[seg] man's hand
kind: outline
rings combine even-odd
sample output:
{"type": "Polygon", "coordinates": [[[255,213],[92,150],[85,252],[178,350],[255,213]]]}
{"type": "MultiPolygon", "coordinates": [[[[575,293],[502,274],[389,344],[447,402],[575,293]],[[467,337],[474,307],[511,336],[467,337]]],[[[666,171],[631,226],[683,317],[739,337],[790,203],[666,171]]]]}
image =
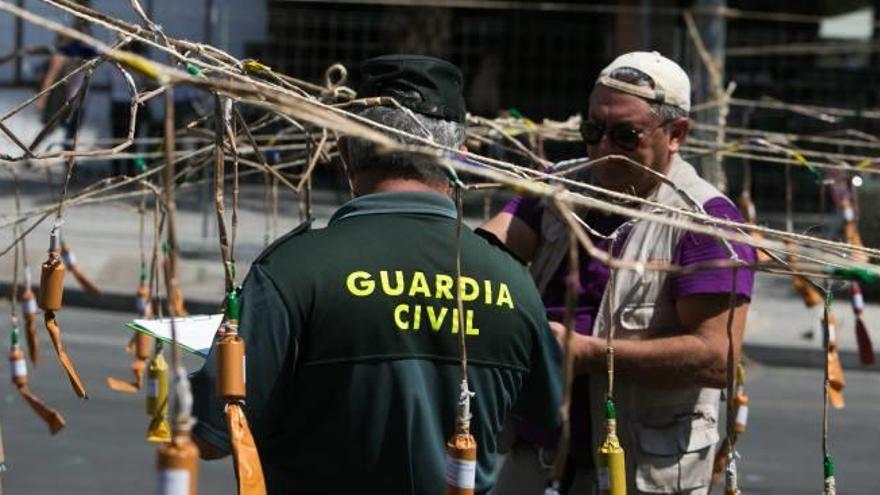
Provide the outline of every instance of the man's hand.
{"type": "MultiPolygon", "coordinates": [[[[604,362],[604,356],[606,352],[605,341],[595,337],[583,335],[576,332],[572,332],[571,341],[571,351],[574,357],[574,368],[576,373],[580,373],[580,370],[589,368],[593,363],[604,362]]],[[[565,350],[566,329],[564,324],[554,321],[549,321],[550,328],[562,350],[565,350]]]]}

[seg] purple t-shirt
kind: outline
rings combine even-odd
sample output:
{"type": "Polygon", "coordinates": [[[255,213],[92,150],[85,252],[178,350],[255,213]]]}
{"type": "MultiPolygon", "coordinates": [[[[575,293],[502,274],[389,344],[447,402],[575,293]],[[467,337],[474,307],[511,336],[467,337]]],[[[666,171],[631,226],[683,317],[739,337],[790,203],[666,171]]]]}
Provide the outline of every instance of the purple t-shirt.
{"type": "MultiPolygon", "coordinates": [[[[608,266],[592,258],[581,246],[579,254],[580,263],[577,296],[575,329],[578,333],[590,335],[609,276],[608,266]]],[[[699,294],[730,293],[732,284],[732,269],[717,269],[672,276],[671,284],[673,298],[679,298],[699,294]]],[[[574,379],[571,410],[572,454],[576,457],[590,455],[590,427],[587,376],[574,379]]],[[[710,260],[729,259],[728,251],[714,238],[707,235],[688,232],[683,235],[674,251],[672,263],[683,266],[710,260]]],[[[567,256],[550,280],[542,296],[549,320],[563,322],[565,310],[565,279],[569,270],[567,256]]],[[[538,234],[541,230],[542,207],[537,197],[515,197],[502,210],[510,213],[524,222],[538,234]]],[[[627,217],[591,210],[583,218],[588,225],[605,237],[626,221],[627,217]]],[[[702,206],[710,216],[741,222],[745,221],[738,209],[727,199],[719,196],[709,200],[702,206]]],[[[556,432],[541,431],[526,424],[519,424],[519,434],[527,440],[552,449],[556,446],[556,432]]],[[[746,298],[751,298],[754,277],[752,270],[737,270],[736,293],[746,298]]],[[[734,243],[733,248],[744,262],[755,262],[756,254],[752,247],[734,243]]],[[[590,233],[591,240],[600,249],[607,250],[609,241],[590,233]]],[[[622,248],[623,240],[615,243],[615,250],[622,248]]]]}

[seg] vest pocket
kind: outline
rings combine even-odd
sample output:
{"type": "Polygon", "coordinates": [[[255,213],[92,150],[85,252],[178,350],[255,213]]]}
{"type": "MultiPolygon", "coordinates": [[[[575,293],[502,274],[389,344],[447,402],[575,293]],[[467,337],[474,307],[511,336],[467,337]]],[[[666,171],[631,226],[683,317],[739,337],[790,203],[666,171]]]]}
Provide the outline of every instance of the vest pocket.
{"type": "Polygon", "coordinates": [[[714,447],[719,439],[716,418],[707,411],[697,411],[692,414],[677,415],[671,423],[659,426],[637,423],[633,425],[637,439],[638,451],[633,453],[636,466],[636,487],[641,491],[647,493],[675,493],[707,486],[714,455],[714,447]]]}
{"type": "Polygon", "coordinates": [[[641,331],[649,329],[656,305],[653,303],[642,303],[624,306],[620,311],[620,328],[630,331],[641,331]]]}

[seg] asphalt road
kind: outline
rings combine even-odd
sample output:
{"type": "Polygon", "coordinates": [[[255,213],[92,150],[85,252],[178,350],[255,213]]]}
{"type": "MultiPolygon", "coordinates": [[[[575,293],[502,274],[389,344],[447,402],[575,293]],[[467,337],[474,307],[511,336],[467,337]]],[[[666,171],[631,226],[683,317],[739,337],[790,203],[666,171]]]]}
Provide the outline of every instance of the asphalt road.
{"type": "MultiPolygon", "coordinates": [[[[4,478],[4,493],[34,495],[67,493],[72,494],[114,493],[143,494],[156,492],[156,445],[143,440],[147,424],[143,395],[127,395],[112,391],[106,385],[107,375],[130,380],[130,357],[123,351],[129,335],[121,324],[130,320],[131,314],[68,308],[59,313],[64,345],[88,391],[89,399],[84,401],[75,396],[56,359],[45,332],[41,329],[43,360],[38,368],[29,367],[29,384],[35,394],[64,415],[68,425],[55,436],[50,436],[45,425],[20,397],[9,380],[9,366],[0,366],[0,383],[4,384],[0,412],[7,468],[4,478]]],[[[199,476],[200,492],[207,494],[234,493],[234,475],[230,459],[200,463],[199,476]]],[[[4,358],[8,348],[8,326],[4,320],[2,327],[4,358]]],[[[186,361],[187,369],[193,370],[200,366],[200,359],[192,358],[186,361]]]]}
{"type": "MultiPolygon", "coordinates": [[[[107,375],[128,379],[129,356],[122,351],[128,337],[122,326],[132,315],[70,308],[59,313],[66,347],[89,391],[89,401],[76,399],[42,332],[44,360],[40,367],[30,370],[30,384],[35,393],[64,414],[68,426],[53,438],[10,384],[1,390],[0,415],[8,471],[4,475],[5,494],[151,493],[155,491],[155,446],[144,441],[143,436],[147,423],[142,396],[123,395],[109,390],[104,382],[107,375]]],[[[821,373],[817,370],[753,366],[748,366],[748,390],[751,400],[750,429],[740,442],[740,483],[745,494],[792,494],[821,493],[821,373]]],[[[844,495],[877,495],[880,460],[880,373],[864,373],[847,371],[846,409],[832,414],[830,440],[838,471],[838,493],[844,495]]],[[[234,477],[230,460],[200,463],[200,493],[234,493],[234,477]]],[[[8,365],[0,367],[1,383],[9,384],[8,365]]],[[[198,358],[187,359],[187,369],[194,370],[199,364],[198,358]]],[[[5,350],[8,325],[3,324],[1,348],[5,350]]]]}

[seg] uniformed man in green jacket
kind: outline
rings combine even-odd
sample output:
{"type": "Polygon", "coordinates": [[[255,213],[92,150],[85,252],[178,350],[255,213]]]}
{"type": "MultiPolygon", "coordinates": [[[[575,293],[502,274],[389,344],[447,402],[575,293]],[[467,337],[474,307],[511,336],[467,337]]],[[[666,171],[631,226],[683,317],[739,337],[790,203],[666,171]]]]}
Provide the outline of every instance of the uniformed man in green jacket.
{"type": "MultiPolygon", "coordinates": [[[[456,213],[446,172],[434,162],[408,154],[378,154],[369,142],[342,138],[339,145],[356,198],[338,209],[324,230],[295,230],[272,245],[255,261],[243,285],[240,332],[247,344],[247,413],[271,493],[332,493],[441,494],[445,486],[445,444],[455,430],[461,376],[459,340],[461,331],[466,336],[469,386],[473,392],[471,430],[478,444],[475,493],[486,493],[493,486],[497,435],[510,414],[553,428],[557,426],[560,391],[559,350],[549,331],[540,298],[524,266],[500,246],[465,229],[461,238],[463,316],[461,325],[455,300],[456,213]]],[[[457,150],[465,138],[462,72],[449,62],[428,57],[395,55],[370,59],[364,64],[361,97],[391,96],[407,109],[381,106],[364,109],[361,116],[457,150]]],[[[199,421],[193,430],[205,458],[225,456],[230,450],[221,403],[213,394],[216,371],[213,354],[193,377],[194,409],[199,421]]]]}

